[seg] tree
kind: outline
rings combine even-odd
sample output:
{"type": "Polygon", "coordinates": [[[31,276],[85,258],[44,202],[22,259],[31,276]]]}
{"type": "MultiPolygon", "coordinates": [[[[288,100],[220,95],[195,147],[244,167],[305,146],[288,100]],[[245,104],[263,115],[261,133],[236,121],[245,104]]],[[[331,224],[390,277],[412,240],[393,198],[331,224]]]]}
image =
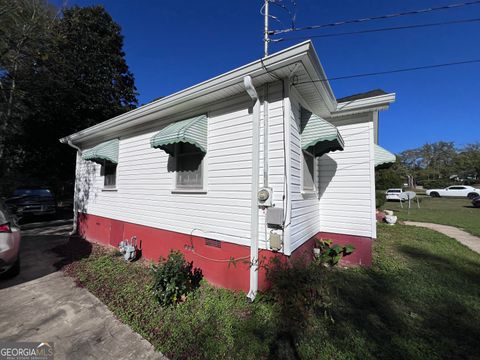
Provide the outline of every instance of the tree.
{"type": "Polygon", "coordinates": [[[43,56],[50,40],[52,21],[55,17],[55,10],[43,0],[0,0],[0,126],[0,162],[3,172],[5,165],[5,152],[7,141],[10,137],[21,132],[24,118],[29,114],[24,102],[28,95],[29,82],[31,73],[36,71],[39,58],[43,56]]]}
{"type": "Polygon", "coordinates": [[[18,139],[19,151],[22,155],[20,170],[32,177],[55,186],[65,181],[72,180],[74,175],[74,151],[59,143],[59,138],[108,119],[134,108],[137,104],[134,78],[128,67],[123,50],[123,39],[120,28],[102,6],[84,7],[75,7],[64,10],[63,17],[55,20],[52,29],[53,35],[46,54],[38,59],[36,69],[29,74],[31,87],[26,105],[29,111],[24,123],[25,131],[18,139]]]}

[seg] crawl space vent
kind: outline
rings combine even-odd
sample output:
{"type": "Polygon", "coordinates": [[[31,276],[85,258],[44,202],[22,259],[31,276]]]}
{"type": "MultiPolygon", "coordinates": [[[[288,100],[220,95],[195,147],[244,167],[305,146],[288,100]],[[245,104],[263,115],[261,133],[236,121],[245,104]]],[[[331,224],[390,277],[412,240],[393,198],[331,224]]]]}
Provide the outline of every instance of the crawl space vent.
{"type": "Polygon", "coordinates": [[[205,245],[218,248],[221,248],[221,241],[210,239],[205,239],[205,245]]]}

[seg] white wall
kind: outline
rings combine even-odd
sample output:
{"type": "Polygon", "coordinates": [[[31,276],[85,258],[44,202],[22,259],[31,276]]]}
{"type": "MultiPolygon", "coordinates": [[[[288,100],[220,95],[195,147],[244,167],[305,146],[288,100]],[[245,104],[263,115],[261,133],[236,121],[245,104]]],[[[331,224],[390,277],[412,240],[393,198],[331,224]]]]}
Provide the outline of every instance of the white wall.
{"type": "Polygon", "coordinates": [[[318,169],[320,198],[320,231],[369,237],[376,238],[375,207],[373,150],[374,134],[372,113],[326,119],[338,128],[345,142],[345,150],[334,152],[320,156],[318,169]]]}
{"type": "MultiPolygon", "coordinates": [[[[150,138],[169,122],[183,119],[158,119],[158,129],[149,125],[150,130],[135,129],[135,134],[120,137],[119,154],[119,161],[117,169],[117,191],[103,191],[103,178],[100,174],[100,166],[88,161],[78,160],[77,165],[77,201],[82,203],[83,211],[90,214],[172,231],[200,236],[247,245],[250,243],[250,231],[252,155],[252,125],[249,99],[246,95],[227,99],[202,109],[192,109],[192,116],[204,113],[208,113],[208,147],[205,160],[207,181],[207,192],[203,194],[184,194],[172,193],[174,186],[174,173],[167,171],[168,155],[162,150],[150,148],[150,138]]],[[[283,102],[280,82],[269,86],[269,185],[274,188],[274,200],[277,206],[282,206],[284,181],[283,124],[283,102]]],[[[262,107],[260,157],[260,184],[263,184],[263,105],[262,107]]],[[[260,248],[267,248],[264,238],[264,216],[260,211],[260,248]]],[[[258,89],[260,95],[264,89],[258,89]]]]}
{"type": "Polygon", "coordinates": [[[293,251],[319,232],[328,232],[376,238],[373,150],[374,133],[372,113],[357,114],[349,116],[325,119],[337,127],[345,142],[345,147],[343,151],[335,151],[316,158],[315,193],[302,193],[302,159],[300,125],[300,106],[310,109],[308,105],[293,87],[290,94],[291,104],[291,128],[292,184],[291,188],[292,210],[291,233],[291,250],[293,251]]]}

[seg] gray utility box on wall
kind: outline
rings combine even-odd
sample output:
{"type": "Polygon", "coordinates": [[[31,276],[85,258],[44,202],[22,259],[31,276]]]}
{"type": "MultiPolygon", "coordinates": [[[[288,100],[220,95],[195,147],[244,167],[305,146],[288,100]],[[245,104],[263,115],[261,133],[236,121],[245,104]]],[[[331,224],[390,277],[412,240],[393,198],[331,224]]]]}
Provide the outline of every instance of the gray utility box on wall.
{"type": "Polygon", "coordinates": [[[278,228],[283,228],[284,214],[283,208],[271,207],[267,209],[266,216],[266,222],[268,226],[268,227],[273,228],[280,229],[278,228]]]}

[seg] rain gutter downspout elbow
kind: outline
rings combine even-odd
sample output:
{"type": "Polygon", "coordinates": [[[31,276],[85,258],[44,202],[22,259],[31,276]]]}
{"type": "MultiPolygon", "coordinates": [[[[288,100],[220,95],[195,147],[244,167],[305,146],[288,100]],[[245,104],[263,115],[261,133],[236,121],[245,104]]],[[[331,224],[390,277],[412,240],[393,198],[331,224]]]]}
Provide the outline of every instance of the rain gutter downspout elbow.
{"type": "Polygon", "coordinates": [[[260,140],[259,136],[260,114],[260,102],[257,91],[253,85],[252,80],[250,76],[244,76],[244,82],[245,90],[251,98],[253,102],[252,121],[252,175],[251,198],[251,227],[250,262],[250,284],[249,291],[247,295],[250,301],[254,301],[258,290],[258,265],[259,244],[258,240],[259,214],[259,209],[257,203],[257,195],[259,184],[259,168],[260,158],[259,154],[260,140]]]}
{"type": "MultiPolygon", "coordinates": [[[[77,224],[78,220],[77,206],[76,181],[76,170],[75,172],[74,190],[73,209],[73,224],[72,231],[68,234],[73,235],[77,234],[78,230],[77,224]]],[[[77,158],[76,162],[78,165],[78,156],[82,156],[82,151],[79,147],[72,143],[71,139],[67,138],[66,143],[71,147],[77,151],[77,158]]],[[[63,142],[64,144],[64,141],[60,141],[63,142]]]]}

